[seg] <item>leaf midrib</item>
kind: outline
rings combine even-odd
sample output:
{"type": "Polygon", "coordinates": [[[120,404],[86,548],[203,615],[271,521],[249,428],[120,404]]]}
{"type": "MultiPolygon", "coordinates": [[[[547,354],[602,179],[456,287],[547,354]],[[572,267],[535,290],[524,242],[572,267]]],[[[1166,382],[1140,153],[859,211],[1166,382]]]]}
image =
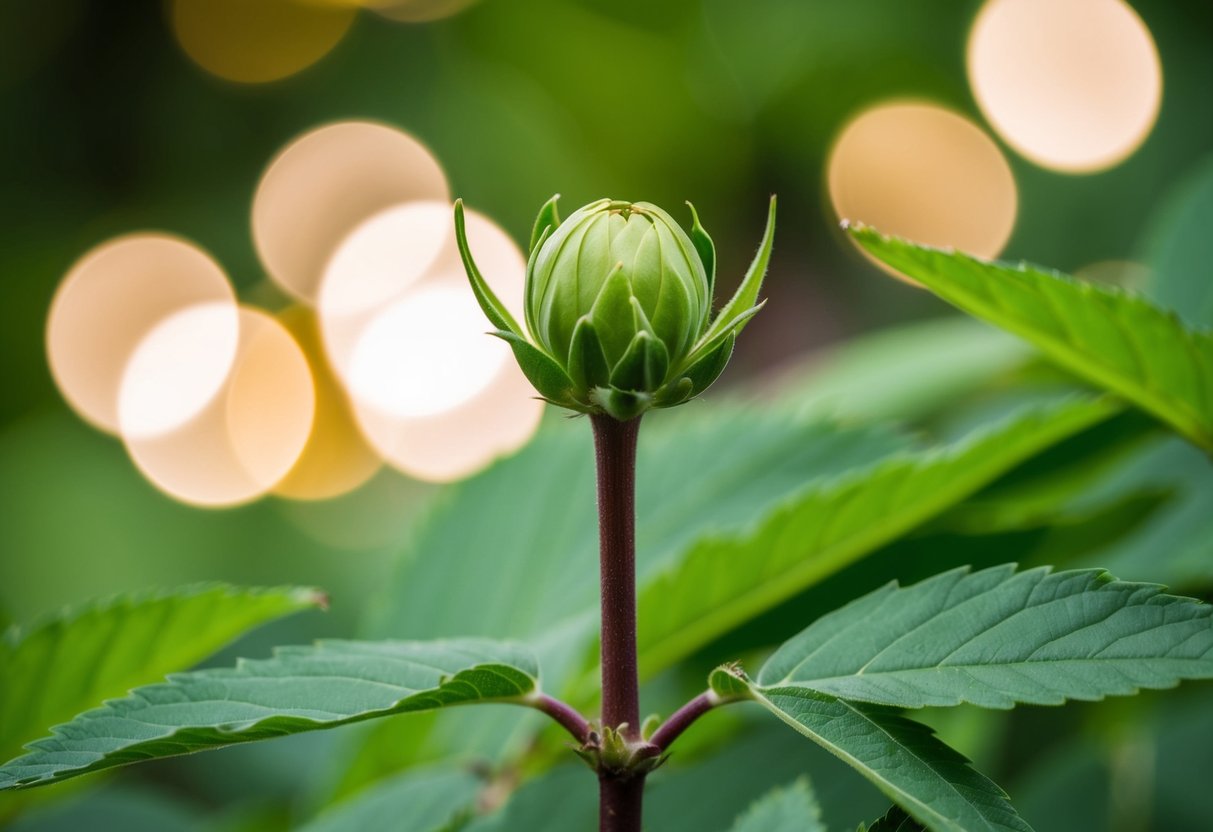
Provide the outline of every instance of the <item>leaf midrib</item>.
{"type": "MultiPolygon", "coordinates": [[[[857,673],[807,679],[787,679],[762,687],[767,688],[801,686],[831,696],[842,695],[834,691],[820,689],[821,685],[860,678],[876,679],[909,675],[935,673],[941,671],[955,671],[969,673],[982,670],[1013,669],[1024,667],[1088,663],[1114,669],[1121,663],[1141,664],[1163,662],[1188,662],[1200,660],[1169,656],[1155,657],[1122,657],[1107,659],[1086,658],[1078,659],[1072,658],[1048,659],[980,664],[933,665],[861,674],[857,673]]],[[[888,700],[862,699],[867,702],[892,706],[903,706],[897,702],[888,700]]],[[[954,700],[956,704],[973,701],[959,694],[954,700]]],[[[1167,682],[1167,687],[1174,687],[1179,681],[1167,682]]],[[[854,699],[861,698],[847,693],[846,698],[854,699]]],[[[1087,698],[1074,696],[1070,698],[1094,701],[1087,698]]],[[[1015,699],[999,690],[1004,696],[1015,699]]],[[[1213,678],[1213,668],[1209,675],[1213,678]]],[[[1142,687],[1135,683],[1134,688],[1142,687]]],[[[1104,694],[1099,699],[1107,698],[1104,694]]]]}

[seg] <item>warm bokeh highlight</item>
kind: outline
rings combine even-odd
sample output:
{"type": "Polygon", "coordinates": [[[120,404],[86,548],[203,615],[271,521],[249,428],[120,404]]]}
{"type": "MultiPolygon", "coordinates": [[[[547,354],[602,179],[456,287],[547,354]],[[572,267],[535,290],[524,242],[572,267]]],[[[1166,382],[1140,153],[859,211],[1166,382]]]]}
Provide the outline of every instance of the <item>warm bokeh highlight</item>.
{"type": "Polygon", "coordinates": [[[989,0],[975,20],[968,46],[968,73],[975,97],[984,114],[1003,139],[1025,157],[1045,167],[1073,173],[1087,173],[1109,168],[1131,155],[1148,136],[1157,118],[1162,96],[1162,68],[1154,40],[1140,17],[1122,0],[989,0]]]}
{"type": "Polygon", "coordinates": [[[855,116],[841,131],[828,158],[827,175],[829,196],[838,218],[868,223],[884,232],[929,245],[954,247],[985,257],[999,255],[1014,229],[1017,207],[1017,188],[1009,166],[998,147],[982,130],[962,115],[932,103],[909,101],[882,103],[855,116]]]}

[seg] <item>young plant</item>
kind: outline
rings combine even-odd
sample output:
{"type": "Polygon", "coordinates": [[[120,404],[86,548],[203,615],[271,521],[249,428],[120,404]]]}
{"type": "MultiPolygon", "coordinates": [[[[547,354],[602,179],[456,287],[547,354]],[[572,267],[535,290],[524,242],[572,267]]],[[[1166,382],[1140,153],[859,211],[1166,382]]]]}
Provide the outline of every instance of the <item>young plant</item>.
{"type": "MultiPolygon", "coordinates": [[[[483,310],[543,399],[590,418],[597,462],[601,709],[590,715],[573,706],[594,701],[574,684],[567,702],[541,688],[539,662],[527,645],[481,638],[428,641],[333,641],[279,649],[270,659],[152,679],[175,666],[169,661],[135,663],[87,696],[54,698],[44,714],[35,710],[39,660],[53,650],[69,655],[71,625],[11,636],[2,646],[4,738],[19,744],[87,703],[94,704],[0,768],[0,789],[28,788],[131,762],[460,704],[511,703],[544,712],[573,736],[576,752],[598,775],[600,831],[640,831],[646,779],[699,717],[730,703],[751,701],[857,770],[895,804],[868,829],[1021,832],[1030,828],[1003,791],[903,710],[969,704],[989,708],[1098,699],[1213,676],[1213,607],[1152,585],[1118,581],[1102,570],[955,568],[907,587],[890,583],[816,620],[783,644],[752,674],[733,662],[712,671],[704,689],[664,721],[643,724],[638,681],[951,507],[1050,445],[1120,417],[1126,406],[1114,397],[1073,397],[1029,410],[944,450],[916,450],[887,435],[837,429],[775,445],[779,454],[802,448],[821,470],[846,472],[770,499],[760,516],[745,517],[746,534],[680,542],[662,572],[637,586],[636,515],[661,516],[662,505],[636,505],[637,441],[643,413],[684,403],[710,386],[728,362],[737,334],[752,317],[774,239],[774,199],[761,247],[735,296],[714,316],[715,248],[693,212],[690,233],[653,204],[599,200],[560,220],[554,198],[544,206],[535,225],[527,273],[525,328],[515,321],[479,273],[465,239],[462,205],[454,207],[457,238],[469,279],[483,310]]],[[[960,307],[1021,334],[1071,371],[1131,402],[1206,449],[1213,432],[1213,339],[1136,298],[1074,284],[1062,276],[986,263],[852,229],[860,245],[960,307]]],[[[319,818],[310,829],[367,829],[370,817],[397,816],[424,793],[430,813],[405,828],[452,829],[469,820],[477,783],[464,772],[427,772],[389,793],[373,792],[319,818]]],[[[799,783],[761,800],[732,827],[736,832],[823,829],[809,786],[799,783]]],[[[94,612],[113,626],[112,642],[135,650],[155,615],[214,602],[203,594],[103,605],[94,612]]],[[[234,628],[319,602],[314,592],[280,590],[239,595],[229,623],[173,658],[185,664],[234,628]]],[[[730,470],[734,484],[763,480],[774,454],[748,454],[730,470]]],[[[689,452],[699,456],[743,444],[755,415],[731,435],[727,427],[689,452]]],[[[541,444],[501,466],[502,488],[517,489],[530,454],[557,456],[541,444]]],[[[723,510],[723,499],[694,495],[687,500],[700,511],[723,510]]],[[[560,506],[565,517],[579,517],[580,507],[560,506]]]]}

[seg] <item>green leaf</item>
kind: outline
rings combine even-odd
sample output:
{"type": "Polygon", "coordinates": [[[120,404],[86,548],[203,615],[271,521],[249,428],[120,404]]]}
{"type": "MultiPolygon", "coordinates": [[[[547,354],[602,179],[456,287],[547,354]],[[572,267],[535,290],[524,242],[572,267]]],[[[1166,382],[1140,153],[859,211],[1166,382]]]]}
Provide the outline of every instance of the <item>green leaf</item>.
{"type": "Polygon", "coordinates": [[[716,272],[716,259],[714,243],[702,225],[694,205],[690,201],[686,202],[692,214],[692,225],[689,236],[704,267],[708,280],[708,288],[707,295],[709,300],[713,297],[716,272]]]}
{"type": "MultiPolygon", "coordinates": [[[[0,821],[0,827],[7,832],[80,832],[86,830],[132,832],[213,832],[207,807],[180,793],[174,793],[148,785],[110,782],[103,788],[74,793],[39,794],[45,801],[31,806],[16,819],[0,821]],[[46,802],[48,796],[55,799],[46,802]]],[[[27,798],[31,795],[4,794],[5,799],[27,798]]]]}
{"type": "Polygon", "coordinates": [[[639,594],[639,647],[642,673],[650,674],[686,656],[735,627],[783,601],[951,507],[1040,451],[1115,414],[1120,406],[1107,400],[1071,398],[1024,410],[951,446],[907,453],[847,476],[806,486],[740,534],[703,537],[676,565],[642,584],[639,594]]]}
{"type": "Polygon", "coordinates": [[[1213,491],[1213,466],[1200,450],[1176,437],[1166,437],[1143,449],[1120,468],[1104,477],[1098,484],[1062,509],[1071,512],[1089,511],[1094,507],[1144,493],[1167,493],[1171,495],[1168,502],[1139,527],[1076,561],[1073,565],[1107,568],[1119,575],[1138,580],[1159,580],[1174,585],[1198,588],[1213,586],[1213,512],[1209,512],[1209,496],[1213,491]]]}
{"type": "Polygon", "coordinates": [[[359,832],[405,828],[411,832],[454,832],[472,815],[479,790],[483,784],[471,773],[456,770],[430,769],[411,771],[375,786],[327,809],[312,821],[300,827],[298,832],[359,832]]]}
{"type": "Polygon", "coordinates": [[[755,688],[751,689],[756,700],[790,726],[856,769],[913,817],[936,832],[1030,832],[1030,827],[1020,818],[1001,789],[970,766],[965,758],[938,740],[927,727],[906,719],[890,708],[847,701],[804,688],[792,687],[755,688]]]}
{"type": "Polygon", "coordinates": [[[475,263],[466,236],[464,208],[461,199],[455,201],[454,212],[457,245],[468,278],[478,303],[482,310],[493,326],[500,330],[512,332],[522,338],[523,332],[503,303],[499,300],[483,277],[475,263]]]}
{"type": "Polygon", "coordinates": [[[905,588],[889,584],[823,617],[783,645],[762,668],[757,681],[767,687],[799,686],[842,698],[903,707],[946,706],[970,703],[984,707],[1007,708],[1019,703],[1060,704],[1068,699],[1097,700],[1106,696],[1132,694],[1143,688],[1169,688],[1183,679],[1213,678],[1213,604],[1164,594],[1160,586],[1118,581],[1098,569],[1056,572],[1041,568],[1018,572],[1012,563],[976,572],[958,568],[905,588]]]}
{"type": "Polygon", "coordinates": [[[24,743],[46,734],[50,727],[66,721],[79,712],[141,685],[160,680],[169,672],[188,669],[250,629],[296,611],[325,605],[325,595],[314,589],[291,587],[261,589],[207,583],[172,591],[126,594],[73,607],[42,619],[25,628],[13,627],[0,643],[0,762],[18,756],[24,743]]]}
{"type": "Polygon", "coordinates": [[[772,196],[770,202],[766,228],[761,244],[755,257],[734,296],[718,314],[700,341],[701,346],[710,344],[729,333],[740,331],[741,325],[754,308],[770,259],[775,228],[776,198],[772,196]]]}
{"type": "Polygon", "coordinates": [[[840,344],[823,353],[813,353],[780,376],[776,385],[766,378],[764,386],[773,389],[779,405],[798,412],[843,418],[916,420],[937,412],[992,381],[1006,376],[1034,355],[1031,347],[1008,333],[966,316],[952,315],[883,329],[840,344]]]}
{"type": "Polygon", "coordinates": [[[806,779],[801,778],[788,787],[774,790],[752,805],[730,828],[730,832],[825,832],[826,827],[822,821],[820,807],[806,779]]]}
{"type": "MultiPolygon", "coordinates": [[[[1096,489],[1128,459],[1132,458],[1154,438],[1171,435],[1160,429],[1157,422],[1139,411],[1132,410],[1108,420],[1101,425],[1053,448],[1032,460],[941,519],[940,527],[972,534],[982,534],[1056,526],[1072,526],[1091,519],[1102,511],[1122,508],[1131,501],[1143,497],[1143,489],[1086,504],[1080,508],[1071,507],[1076,500],[1096,489]]],[[[1197,450],[1186,445],[1197,456],[1203,456],[1197,450]]],[[[1163,489],[1155,489],[1152,496],[1157,497],[1163,489]]]]}
{"type": "Polygon", "coordinates": [[[1094,707],[1085,719],[1060,712],[1048,723],[1033,722],[1033,731],[1048,731],[1049,742],[1031,750],[1035,754],[1015,769],[1012,789],[1018,808],[1043,832],[1072,832],[1076,830],[1115,830],[1125,828],[1124,821],[1131,818],[1136,829],[1163,832],[1196,832],[1209,826],[1208,772],[1213,771],[1213,715],[1208,691],[1194,687],[1158,696],[1137,697],[1094,707]]]}
{"type": "Polygon", "coordinates": [[[925,827],[915,821],[898,806],[893,806],[886,814],[869,826],[861,826],[859,832],[925,832],[925,827]]]}
{"type": "Polygon", "coordinates": [[[869,228],[851,227],[850,234],[873,256],[921,283],[951,304],[1025,338],[1062,366],[1090,382],[1118,394],[1160,419],[1200,447],[1213,452],[1213,332],[1187,327],[1178,317],[1135,295],[1101,285],[1080,282],[1059,273],[1043,271],[1025,264],[1016,266],[982,261],[964,254],[947,252],[884,236],[869,228]]]}
{"type": "Polygon", "coordinates": [[[1151,279],[1142,290],[1161,305],[1171,309],[1195,326],[1213,327],[1213,280],[1208,279],[1210,266],[1213,261],[1213,236],[1207,232],[1213,225],[1213,160],[1205,158],[1194,172],[1177,180],[1180,184],[1167,199],[1165,206],[1147,232],[1148,250],[1145,261],[1151,267],[1151,279]]]}
{"type": "Polygon", "coordinates": [[[533,252],[540,246],[545,235],[555,231],[561,222],[557,205],[560,195],[556,194],[551,197],[541,208],[536,218],[533,228],[528,251],[533,252]]]}
{"type": "Polygon", "coordinates": [[[30,744],[31,752],[0,767],[0,789],[37,785],[128,763],[332,727],[388,715],[480,702],[525,703],[538,687],[538,665],[528,651],[515,644],[472,639],[431,642],[378,642],[326,641],[310,647],[280,647],[270,659],[240,661],[235,668],[208,669],[172,675],[165,683],[142,687],[53,729],[53,736],[30,744]]]}
{"type": "Polygon", "coordinates": [[[509,796],[506,804],[495,811],[473,820],[463,832],[566,832],[595,829],[598,817],[596,780],[584,765],[559,767],[525,782],[509,796]]]}

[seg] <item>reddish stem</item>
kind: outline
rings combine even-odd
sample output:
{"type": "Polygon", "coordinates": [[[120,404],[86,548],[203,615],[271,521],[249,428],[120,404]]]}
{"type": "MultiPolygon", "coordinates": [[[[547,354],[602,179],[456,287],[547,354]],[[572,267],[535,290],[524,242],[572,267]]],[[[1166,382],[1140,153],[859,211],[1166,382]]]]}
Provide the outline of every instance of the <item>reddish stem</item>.
{"type": "Polygon", "coordinates": [[[721,703],[720,698],[711,691],[707,691],[692,699],[685,704],[666,721],[662,723],[650,739],[650,743],[658,748],[661,752],[665,752],[676,739],[697,719],[721,703]]]}
{"type": "Polygon", "coordinates": [[[591,728],[587,720],[577,711],[566,703],[542,693],[530,705],[549,716],[568,731],[581,744],[586,744],[590,737],[591,728]]]}
{"type": "MultiPolygon", "coordinates": [[[[600,548],[602,724],[621,731],[626,740],[640,742],[640,727],[636,634],[634,499],[636,451],[640,419],[621,421],[605,415],[591,415],[596,455],[600,548]]],[[[600,774],[600,832],[640,832],[644,783],[644,774],[631,772],[619,776],[603,770],[600,774]]]]}
{"type": "Polygon", "coordinates": [[[645,782],[643,774],[626,779],[612,778],[600,776],[600,805],[599,826],[600,832],[640,832],[642,825],[643,793],[645,782]]]}
{"type": "Polygon", "coordinates": [[[624,737],[638,740],[640,730],[636,632],[634,505],[636,447],[639,427],[639,418],[623,422],[606,415],[592,415],[591,419],[594,431],[596,453],[600,542],[602,719],[604,726],[618,729],[625,723],[624,737]]]}

